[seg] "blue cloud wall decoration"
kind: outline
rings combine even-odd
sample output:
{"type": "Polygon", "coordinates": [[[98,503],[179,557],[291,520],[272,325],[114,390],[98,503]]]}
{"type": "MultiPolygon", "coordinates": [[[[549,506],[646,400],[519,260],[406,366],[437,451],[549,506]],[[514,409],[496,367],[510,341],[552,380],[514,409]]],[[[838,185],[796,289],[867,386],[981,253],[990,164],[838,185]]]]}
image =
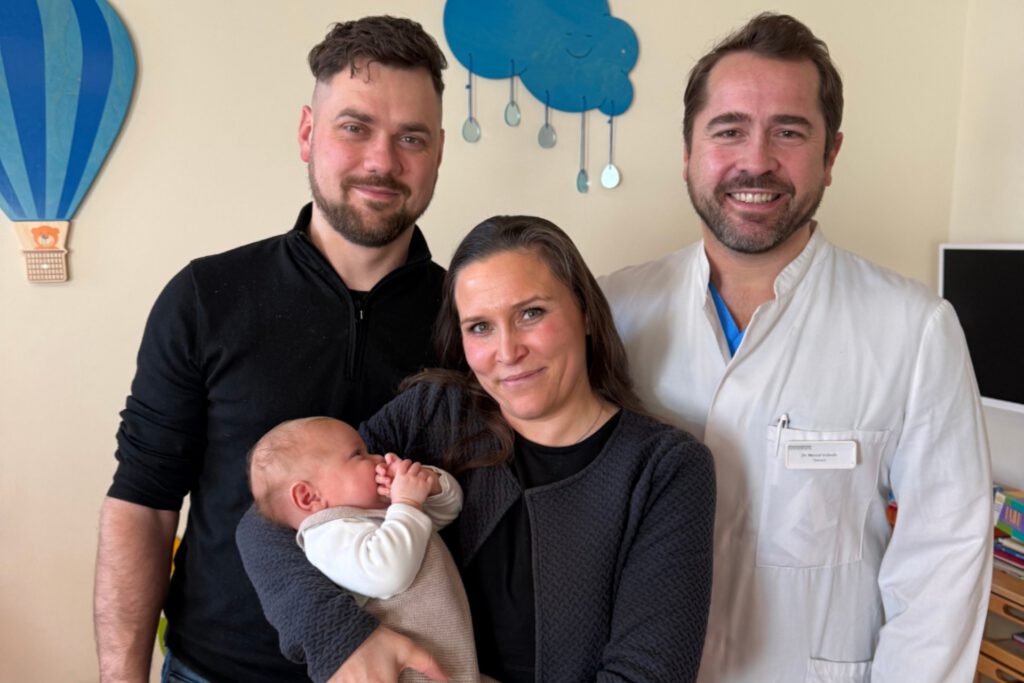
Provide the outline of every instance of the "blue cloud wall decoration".
{"type": "Polygon", "coordinates": [[[576,113],[596,108],[607,116],[619,116],[628,109],[633,99],[633,86],[628,77],[638,58],[638,43],[635,33],[625,21],[611,16],[607,0],[447,0],[444,13],[444,30],[450,48],[458,61],[474,74],[493,79],[518,77],[526,89],[540,101],[557,110],[576,113]]]}

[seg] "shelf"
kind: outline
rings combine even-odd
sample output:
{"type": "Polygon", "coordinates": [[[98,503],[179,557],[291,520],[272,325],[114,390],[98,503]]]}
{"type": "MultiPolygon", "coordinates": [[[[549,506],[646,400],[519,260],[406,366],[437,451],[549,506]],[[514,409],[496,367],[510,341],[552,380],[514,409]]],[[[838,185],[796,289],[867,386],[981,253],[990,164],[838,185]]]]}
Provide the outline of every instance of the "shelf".
{"type": "Polygon", "coordinates": [[[997,570],[993,572],[992,593],[999,595],[1004,598],[1015,603],[1024,605],[1024,579],[1017,578],[1002,571],[997,570]]]}
{"type": "Polygon", "coordinates": [[[975,680],[980,680],[980,676],[984,676],[986,680],[996,681],[1000,683],[1024,683],[1024,674],[1017,672],[1011,670],[999,663],[982,654],[979,658],[977,669],[978,679],[975,680]]]}
{"type": "Polygon", "coordinates": [[[987,638],[983,638],[981,646],[981,653],[1007,668],[1020,675],[1024,675],[1024,646],[1010,639],[991,640],[987,638]]]}
{"type": "Polygon", "coordinates": [[[992,586],[977,672],[976,681],[993,680],[1002,683],[1024,683],[1024,645],[1012,639],[1012,634],[1024,631],[1024,581],[999,570],[993,572],[992,586]]]}

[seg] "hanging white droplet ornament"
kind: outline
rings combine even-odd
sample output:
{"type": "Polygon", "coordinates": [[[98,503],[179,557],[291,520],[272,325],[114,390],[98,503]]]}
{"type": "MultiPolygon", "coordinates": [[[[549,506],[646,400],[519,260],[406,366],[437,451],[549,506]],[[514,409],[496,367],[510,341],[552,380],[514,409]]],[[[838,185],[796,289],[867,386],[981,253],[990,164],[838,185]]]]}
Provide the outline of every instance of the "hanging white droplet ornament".
{"type": "Polygon", "coordinates": [[[609,127],[609,144],[608,163],[602,172],[601,177],[601,182],[602,186],[608,189],[613,189],[619,185],[621,181],[621,175],[618,169],[613,162],[614,121],[614,117],[609,117],[608,121],[609,127]]]}

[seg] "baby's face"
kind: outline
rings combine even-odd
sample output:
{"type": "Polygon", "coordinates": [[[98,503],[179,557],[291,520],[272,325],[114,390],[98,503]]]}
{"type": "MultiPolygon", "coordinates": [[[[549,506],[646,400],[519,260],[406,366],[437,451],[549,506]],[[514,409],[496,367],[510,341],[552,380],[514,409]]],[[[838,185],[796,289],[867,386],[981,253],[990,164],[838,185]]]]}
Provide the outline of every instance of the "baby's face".
{"type": "Polygon", "coordinates": [[[386,508],[389,501],[377,494],[376,465],[384,463],[383,456],[368,453],[364,442],[356,430],[344,423],[332,422],[319,425],[324,431],[318,440],[318,448],[322,449],[318,457],[318,463],[312,479],[327,507],[350,506],[368,509],[386,508]]]}

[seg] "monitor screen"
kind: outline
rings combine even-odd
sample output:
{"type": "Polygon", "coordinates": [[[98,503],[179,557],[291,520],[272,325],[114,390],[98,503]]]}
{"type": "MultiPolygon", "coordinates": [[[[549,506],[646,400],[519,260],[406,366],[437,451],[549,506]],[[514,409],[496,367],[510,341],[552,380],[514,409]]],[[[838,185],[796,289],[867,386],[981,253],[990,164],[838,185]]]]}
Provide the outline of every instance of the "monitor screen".
{"type": "Polygon", "coordinates": [[[964,331],[981,394],[986,404],[1024,412],[1024,244],[945,244],[940,246],[939,283],[940,295],[953,305],[964,331]]]}

